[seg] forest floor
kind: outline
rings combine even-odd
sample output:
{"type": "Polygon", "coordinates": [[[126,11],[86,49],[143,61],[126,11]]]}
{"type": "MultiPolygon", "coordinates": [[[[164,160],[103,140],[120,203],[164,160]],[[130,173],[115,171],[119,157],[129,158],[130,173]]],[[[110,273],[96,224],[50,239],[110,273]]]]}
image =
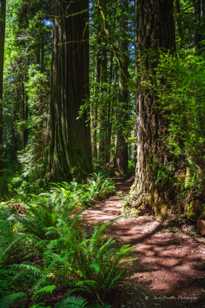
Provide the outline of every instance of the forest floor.
{"type": "Polygon", "coordinates": [[[151,216],[144,216],[136,218],[128,218],[123,216],[123,201],[129,189],[130,184],[129,181],[124,183],[119,182],[117,193],[106,200],[99,202],[92,208],[85,211],[84,218],[87,224],[93,225],[114,220],[109,232],[119,243],[132,245],[133,251],[133,258],[132,263],[127,265],[130,271],[129,277],[125,282],[118,294],[113,295],[114,300],[113,307],[154,307],[164,307],[168,308],[189,307],[201,308],[205,307],[205,238],[200,237],[195,231],[194,226],[188,224],[184,222],[181,223],[170,220],[162,223],[151,216]]]}

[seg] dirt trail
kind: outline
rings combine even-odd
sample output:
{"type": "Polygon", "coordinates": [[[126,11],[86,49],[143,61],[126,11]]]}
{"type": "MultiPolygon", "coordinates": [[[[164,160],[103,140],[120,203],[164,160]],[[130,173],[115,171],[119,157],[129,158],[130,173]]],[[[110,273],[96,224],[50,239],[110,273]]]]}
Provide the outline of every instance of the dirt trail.
{"type": "MultiPolygon", "coordinates": [[[[119,190],[116,195],[111,197],[104,201],[98,202],[95,207],[87,210],[84,214],[84,218],[88,224],[94,225],[113,220],[118,218],[111,228],[111,233],[120,243],[128,243],[132,245],[136,258],[132,267],[132,272],[128,282],[134,289],[139,283],[151,290],[156,299],[156,303],[150,304],[146,307],[192,307],[201,308],[205,307],[205,296],[203,296],[205,288],[205,239],[192,232],[191,227],[186,225],[176,226],[170,224],[157,221],[151,216],[146,216],[135,218],[129,218],[123,217],[122,212],[123,197],[129,189],[129,184],[119,185],[119,190]],[[159,295],[162,300],[160,304],[158,301],[159,295]]],[[[133,303],[121,307],[139,307],[133,303]]]]}

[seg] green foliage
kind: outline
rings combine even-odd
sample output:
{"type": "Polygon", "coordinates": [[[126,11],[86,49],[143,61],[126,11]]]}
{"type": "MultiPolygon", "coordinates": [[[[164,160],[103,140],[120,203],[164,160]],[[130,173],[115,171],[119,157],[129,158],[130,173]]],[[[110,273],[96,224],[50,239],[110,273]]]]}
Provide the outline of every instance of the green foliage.
{"type": "MultiPolygon", "coordinates": [[[[103,199],[111,194],[115,192],[115,187],[114,182],[101,173],[94,173],[88,178],[86,183],[79,183],[74,180],[70,182],[65,182],[51,183],[50,186],[51,186],[52,198],[58,198],[60,203],[64,203],[67,202],[75,204],[75,206],[88,206],[96,200],[103,199]]],[[[17,194],[20,200],[27,200],[32,198],[32,194],[37,192],[39,193],[45,191],[46,186],[44,181],[40,179],[34,181],[30,186],[30,182],[26,180],[23,176],[18,176],[11,178],[9,185],[9,192],[17,194]]],[[[47,198],[50,196],[42,193],[41,198],[47,198]]]]}
{"type": "Polygon", "coordinates": [[[109,291],[115,288],[118,283],[122,280],[125,274],[124,270],[120,270],[121,259],[127,255],[130,249],[127,245],[120,248],[117,248],[114,241],[104,237],[106,225],[98,226],[92,235],[88,235],[76,226],[78,219],[74,219],[73,225],[61,222],[58,228],[59,238],[50,242],[44,255],[44,259],[46,266],[46,277],[50,277],[51,282],[58,286],[62,285],[71,287],[77,290],[97,295],[104,296],[109,291]]]}
{"type": "MultiPolygon", "coordinates": [[[[21,303],[21,307],[27,307],[27,302],[32,300],[32,307],[42,307],[49,306],[51,300],[55,302],[56,293],[62,292],[61,298],[67,291],[77,294],[81,294],[86,298],[88,294],[92,295],[93,299],[101,303],[106,297],[124,278],[127,274],[123,266],[123,261],[130,253],[130,248],[126,246],[118,247],[114,240],[107,238],[106,231],[109,225],[103,224],[92,231],[85,226],[82,221],[82,208],[97,198],[101,198],[112,191],[114,187],[111,181],[100,175],[95,174],[86,184],[78,184],[74,182],[55,184],[49,193],[44,193],[26,198],[24,203],[13,200],[2,203],[0,209],[0,301],[5,303],[5,307],[10,307],[14,304],[21,303]]],[[[56,307],[88,307],[86,300],[69,296],[61,300],[56,307]]]]}
{"type": "Polygon", "coordinates": [[[13,304],[17,305],[18,304],[22,303],[23,299],[24,301],[26,297],[26,294],[23,292],[15,292],[17,293],[12,293],[6,296],[1,299],[0,300],[0,307],[4,308],[8,308],[12,307],[13,304]]]}
{"type": "Polygon", "coordinates": [[[92,305],[93,304],[88,304],[88,302],[84,299],[80,297],[78,297],[67,295],[61,302],[57,304],[55,308],[68,308],[66,307],[73,308],[89,308],[87,307],[94,308],[111,308],[111,306],[106,304],[100,305],[96,304],[92,305]]]}
{"type": "Polygon", "coordinates": [[[4,121],[4,138],[6,167],[11,168],[12,164],[13,174],[19,166],[25,183],[28,179],[37,180],[45,171],[45,156],[47,140],[47,130],[46,130],[48,114],[49,88],[49,69],[47,70],[50,64],[51,57],[50,48],[51,29],[43,21],[48,11],[48,0],[37,0],[30,2],[23,0],[7,0],[6,49],[5,47],[4,99],[5,103],[3,107],[4,121]]]}
{"type": "Polygon", "coordinates": [[[204,146],[205,140],[204,135],[205,129],[203,117],[205,110],[204,100],[205,96],[205,84],[204,80],[205,64],[204,57],[198,55],[192,50],[183,50],[176,56],[162,54],[156,74],[156,86],[157,94],[159,98],[158,111],[161,115],[162,119],[166,125],[167,133],[160,135],[160,142],[163,143],[169,154],[168,163],[164,166],[159,166],[155,168],[156,180],[168,187],[171,180],[178,192],[178,200],[183,199],[185,203],[190,203],[194,199],[200,199],[203,193],[204,179],[204,161],[205,157],[204,146]]]}
{"type": "Polygon", "coordinates": [[[56,305],[56,308],[64,308],[68,307],[73,308],[87,308],[88,306],[88,304],[85,299],[79,297],[75,297],[67,296],[69,297],[64,298],[60,303],[56,305]]]}
{"type": "Polygon", "coordinates": [[[45,174],[46,162],[46,154],[47,148],[45,145],[48,139],[47,132],[47,126],[48,116],[47,112],[48,108],[48,78],[47,74],[41,71],[38,65],[30,65],[28,72],[28,80],[26,84],[25,84],[28,100],[29,115],[32,115],[27,118],[25,129],[29,130],[29,141],[27,145],[24,149],[19,152],[18,158],[20,163],[22,167],[21,173],[21,177],[26,181],[36,181],[40,178],[45,174]]]}

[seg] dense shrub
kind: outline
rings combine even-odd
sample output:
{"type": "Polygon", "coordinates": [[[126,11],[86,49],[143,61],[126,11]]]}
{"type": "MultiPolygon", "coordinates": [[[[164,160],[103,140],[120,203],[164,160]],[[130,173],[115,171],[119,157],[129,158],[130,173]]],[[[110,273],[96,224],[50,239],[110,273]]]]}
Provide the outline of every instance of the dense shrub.
{"type": "Polygon", "coordinates": [[[204,76],[205,64],[204,57],[196,54],[193,50],[185,51],[181,50],[177,56],[173,55],[162,54],[156,75],[156,90],[159,100],[158,108],[161,114],[162,120],[166,125],[166,132],[162,132],[160,142],[163,143],[167,154],[167,160],[163,167],[156,162],[152,162],[156,177],[156,182],[162,184],[162,189],[176,197],[174,201],[175,204],[181,203],[184,212],[188,208],[197,208],[197,204],[205,204],[205,199],[204,188],[205,180],[204,176],[205,156],[204,146],[205,140],[205,127],[203,119],[203,115],[205,111],[205,106],[204,102],[205,96],[205,85],[204,76]]]}

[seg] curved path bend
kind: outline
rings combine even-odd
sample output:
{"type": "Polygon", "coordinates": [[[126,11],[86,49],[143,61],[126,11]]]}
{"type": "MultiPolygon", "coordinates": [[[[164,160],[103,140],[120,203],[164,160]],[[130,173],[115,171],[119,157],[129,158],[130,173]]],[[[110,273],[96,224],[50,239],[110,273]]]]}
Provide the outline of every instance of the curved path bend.
{"type": "MultiPolygon", "coordinates": [[[[119,185],[119,190],[115,195],[108,198],[107,200],[98,202],[93,208],[86,210],[83,216],[87,224],[94,225],[114,220],[110,233],[118,242],[132,245],[135,257],[132,266],[128,283],[134,288],[140,284],[152,292],[153,296],[162,299],[161,304],[156,299],[156,303],[150,304],[146,307],[192,307],[201,308],[205,307],[205,276],[205,239],[195,234],[191,226],[183,224],[180,226],[173,223],[162,223],[158,221],[151,216],[144,216],[136,218],[129,218],[123,217],[122,212],[123,200],[129,188],[127,183],[119,185]]],[[[136,303],[129,304],[121,307],[138,307],[136,303]]]]}

